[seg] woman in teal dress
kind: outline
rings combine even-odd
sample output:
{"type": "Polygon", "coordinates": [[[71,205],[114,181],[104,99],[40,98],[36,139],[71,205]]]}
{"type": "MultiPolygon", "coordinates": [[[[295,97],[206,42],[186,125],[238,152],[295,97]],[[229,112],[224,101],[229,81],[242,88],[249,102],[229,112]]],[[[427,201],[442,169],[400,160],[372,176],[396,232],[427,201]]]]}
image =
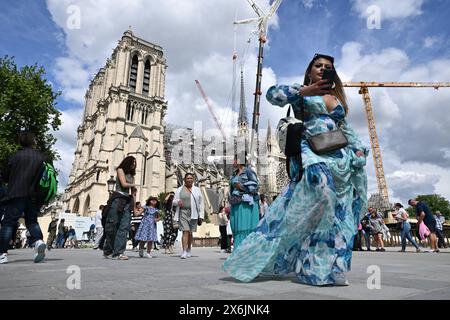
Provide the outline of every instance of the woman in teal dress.
{"type": "Polygon", "coordinates": [[[285,275],[293,271],[301,283],[312,285],[349,285],[344,273],[350,271],[353,241],[359,221],[367,207],[367,177],[364,170],[368,148],[362,144],[345,119],[348,111],[345,95],[340,78],[336,76],[333,89],[329,89],[329,84],[321,78],[325,69],[334,69],[334,59],[330,56],[316,55],[310,63],[305,73],[304,85],[274,85],[268,91],[266,97],[271,104],[282,107],[289,104],[293,107],[296,117],[300,117],[301,104],[303,104],[305,115],[304,121],[305,131],[301,141],[302,165],[296,157],[289,159],[291,181],[270,206],[268,211],[258,224],[256,231],[250,234],[224,263],[223,269],[237,279],[248,283],[260,274],[285,275]],[[328,153],[320,155],[313,153],[307,141],[307,137],[339,128],[343,131],[349,142],[347,147],[328,153]]]}
{"type": "Polygon", "coordinates": [[[233,250],[236,250],[242,241],[255,230],[259,220],[259,199],[257,194],[258,190],[258,182],[256,174],[250,167],[242,164],[239,164],[236,155],[234,162],[235,171],[230,181],[230,202],[231,206],[230,215],[230,225],[233,235],[233,250]]]}

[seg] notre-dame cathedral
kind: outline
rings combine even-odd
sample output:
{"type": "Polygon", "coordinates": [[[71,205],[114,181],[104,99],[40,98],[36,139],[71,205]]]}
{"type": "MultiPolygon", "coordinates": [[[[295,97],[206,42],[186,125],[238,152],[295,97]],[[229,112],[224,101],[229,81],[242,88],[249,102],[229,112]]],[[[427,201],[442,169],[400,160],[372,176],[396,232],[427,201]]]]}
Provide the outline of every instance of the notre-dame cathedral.
{"type": "MultiPolygon", "coordinates": [[[[137,37],[129,30],[124,33],[104,67],[100,69],[91,82],[85,96],[84,114],[77,131],[77,143],[73,165],[63,199],[63,209],[67,212],[77,213],[84,216],[92,216],[101,204],[105,204],[108,198],[107,180],[116,176],[116,168],[126,156],[131,155],[137,159],[135,182],[138,186],[137,200],[142,202],[151,195],[172,191],[181,185],[184,174],[189,171],[194,173],[197,183],[205,195],[207,213],[217,212],[219,205],[225,204],[229,177],[225,176],[224,171],[211,164],[180,164],[170,160],[170,153],[173,148],[168,138],[164,119],[169,105],[165,99],[165,81],[167,65],[162,47],[137,37]]],[[[266,141],[267,151],[267,170],[270,174],[261,179],[261,191],[270,196],[278,193],[280,188],[279,181],[280,165],[283,157],[271,133],[270,124],[266,141]]],[[[239,117],[240,134],[245,134],[247,121],[244,98],[241,98],[239,117]]]]}

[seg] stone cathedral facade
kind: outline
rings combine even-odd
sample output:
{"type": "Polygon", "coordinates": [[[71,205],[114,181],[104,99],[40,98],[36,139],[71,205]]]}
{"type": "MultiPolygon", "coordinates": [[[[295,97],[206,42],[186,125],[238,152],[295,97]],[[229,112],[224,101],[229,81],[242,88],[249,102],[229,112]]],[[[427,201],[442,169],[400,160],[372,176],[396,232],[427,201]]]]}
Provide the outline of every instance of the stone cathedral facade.
{"type": "Polygon", "coordinates": [[[110,57],[91,82],[85,96],[84,114],[78,129],[77,143],[75,157],[63,201],[65,210],[87,216],[92,215],[101,204],[105,204],[108,198],[107,180],[112,176],[116,176],[115,169],[127,155],[133,155],[137,160],[135,182],[138,186],[137,198],[141,200],[165,191],[165,183],[166,161],[164,155],[163,139],[165,127],[164,118],[167,112],[167,103],[165,99],[165,78],[167,66],[162,48],[137,37],[129,29],[124,34],[110,57]]]}

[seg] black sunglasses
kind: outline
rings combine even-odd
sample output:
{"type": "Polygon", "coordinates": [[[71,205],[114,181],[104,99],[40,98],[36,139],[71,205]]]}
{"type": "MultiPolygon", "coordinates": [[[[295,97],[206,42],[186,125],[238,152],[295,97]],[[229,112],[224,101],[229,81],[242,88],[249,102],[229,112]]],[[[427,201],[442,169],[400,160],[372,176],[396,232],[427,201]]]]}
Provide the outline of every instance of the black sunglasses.
{"type": "Polygon", "coordinates": [[[328,60],[331,61],[332,64],[334,64],[334,57],[331,56],[318,53],[316,53],[313,58],[313,61],[320,58],[323,58],[328,60]]]}

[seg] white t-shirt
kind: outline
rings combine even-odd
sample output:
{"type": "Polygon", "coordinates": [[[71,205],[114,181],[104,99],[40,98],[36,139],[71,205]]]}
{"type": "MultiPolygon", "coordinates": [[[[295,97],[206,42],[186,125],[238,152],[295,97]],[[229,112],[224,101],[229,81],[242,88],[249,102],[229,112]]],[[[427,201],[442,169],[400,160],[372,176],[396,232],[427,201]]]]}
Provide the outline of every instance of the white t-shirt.
{"type": "Polygon", "coordinates": [[[397,212],[397,214],[395,218],[398,222],[400,222],[404,221],[402,217],[405,213],[406,217],[408,217],[408,213],[406,212],[404,208],[399,208],[397,212]]]}

